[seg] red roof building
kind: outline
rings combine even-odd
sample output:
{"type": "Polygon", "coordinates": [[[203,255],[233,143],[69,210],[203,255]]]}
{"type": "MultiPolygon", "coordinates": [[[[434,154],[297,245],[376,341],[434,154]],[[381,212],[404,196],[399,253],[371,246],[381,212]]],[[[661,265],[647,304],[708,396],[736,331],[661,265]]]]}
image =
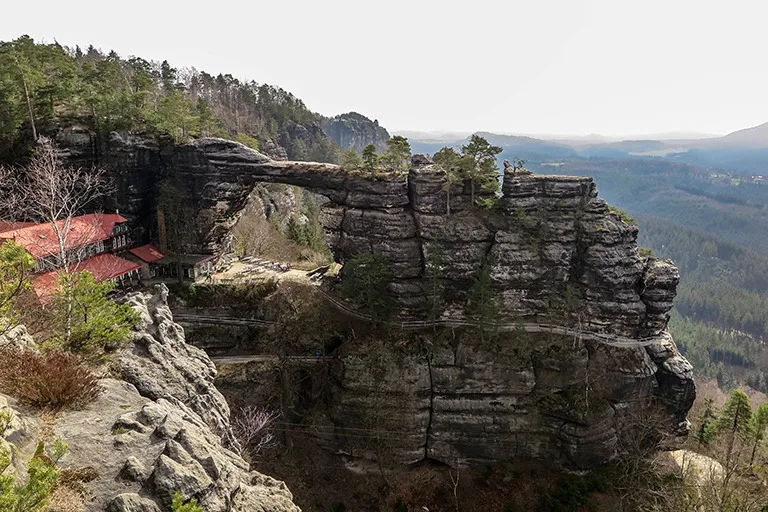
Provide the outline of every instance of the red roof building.
{"type": "Polygon", "coordinates": [[[165,257],[165,255],[159,251],[157,247],[152,244],[146,244],[146,245],[131,249],[129,249],[129,252],[138,258],[147,263],[153,263],[165,257]]]}
{"type": "Polygon", "coordinates": [[[75,250],[91,245],[117,238],[118,242],[125,241],[125,235],[120,238],[120,233],[127,232],[126,219],[118,214],[89,214],[72,218],[67,226],[67,220],[57,221],[55,230],[53,223],[34,224],[0,231],[0,240],[12,240],[21,245],[37,260],[58,255],[59,251],[59,234],[66,239],[66,250],[75,250]]]}
{"type": "Polygon", "coordinates": [[[0,234],[6,231],[10,231],[35,225],[35,223],[31,222],[20,222],[0,221],[0,234]]]}
{"type": "MultiPolygon", "coordinates": [[[[101,282],[110,279],[122,280],[126,276],[130,277],[132,273],[137,277],[141,265],[121,258],[109,253],[104,253],[78,263],[72,270],[76,272],[88,271],[93,275],[97,282],[101,282]]],[[[52,298],[59,281],[59,271],[52,271],[35,276],[32,280],[33,288],[35,293],[42,304],[48,303],[52,298]]]]}
{"type": "Polygon", "coordinates": [[[89,271],[99,282],[110,279],[125,283],[139,277],[140,264],[119,257],[109,252],[124,249],[129,243],[127,221],[124,217],[116,214],[88,214],[57,222],[55,226],[50,223],[32,224],[20,223],[0,225],[0,243],[6,240],[11,240],[21,245],[35,258],[37,275],[32,280],[35,293],[42,304],[48,303],[52,298],[59,281],[59,254],[60,250],[59,237],[65,238],[65,244],[69,257],[71,271],[89,271]]]}

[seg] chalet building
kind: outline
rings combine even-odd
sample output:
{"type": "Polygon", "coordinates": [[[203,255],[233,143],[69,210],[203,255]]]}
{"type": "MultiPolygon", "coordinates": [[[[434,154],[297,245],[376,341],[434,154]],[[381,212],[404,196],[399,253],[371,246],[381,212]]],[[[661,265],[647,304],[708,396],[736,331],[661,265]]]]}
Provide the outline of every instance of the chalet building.
{"type": "Polygon", "coordinates": [[[50,301],[58,281],[58,269],[63,266],[60,256],[59,234],[66,232],[66,248],[72,271],[90,271],[98,281],[112,280],[120,287],[128,287],[138,283],[140,265],[116,255],[127,250],[131,242],[126,218],[116,214],[89,214],[72,218],[67,226],[66,221],[59,221],[55,226],[50,223],[33,224],[25,223],[7,224],[0,226],[0,243],[10,240],[23,246],[36,261],[35,275],[32,280],[34,290],[40,302],[44,304],[50,301]]]}
{"type": "Polygon", "coordinates": [[[127,257],[131,260],[141,265],[140,273],[143,279],[151,279],[162,275],[162,267],[158,262],[166,257],[154,244],[147,244],[139,247],[129,249],[127,257]]]}
{"type": "Polygon", "coordinates": [[[163,277],[196,280],[199,278],[206,278],[210,277],[213,271],[214,260],[216,259],[216,255],[182,254],[172,254],[157,261],[158,268],[160,273],[163,277]]]}

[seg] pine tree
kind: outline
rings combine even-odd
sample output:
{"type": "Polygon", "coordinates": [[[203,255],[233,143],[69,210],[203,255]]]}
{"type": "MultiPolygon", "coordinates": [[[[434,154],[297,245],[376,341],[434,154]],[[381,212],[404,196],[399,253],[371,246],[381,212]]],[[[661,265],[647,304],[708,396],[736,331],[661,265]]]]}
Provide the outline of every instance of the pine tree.
{"type": "Polygon", "coordinates": [[[716,434],[716,430],[714,429],[714,425],[717,420],[717,418],[714,412],[712,399],[706,399],[705,404],[705,409],[700,422],[696,437],[700,445],[707,446],[712,442],[716,434]]]}
{"type": "Polygon", "coordinates": [[[750,422],[749,430],[752,436],[753,444],[750,460],[750,464],[753,464],[757,450],[765,438],[766,430],[768,430],[768,404],[764,403],[759,405],[752,415],[750,422]]]}
{"type": "Polygon", "coordinates": [[[481,190],[496,192],[498,185],[496,155],[502,152],[502,147],[493,146],[483,137],[476,135],[472,135],[469,143],[461,148],[463,155],[468,158],[462,160],[466,177],[470,180],[471,188],[471,201],[474,206],[475,202],[475,195],[476,187],[480,187],[481,190]]]}
{"type": "Polygon", "coordinates": [[[445,182],[442,189],[446,192],[446,212],[449,216],[451,212],[451,196],[452,190],[457,185],[463,182],[462,164],[460,155],[452,148],[448,147],[444,147],[433,156],[434,163],[445,173],[445,182]]]}
{"type": "Polygon", "coordinates": [[[388,288],[391,277],[391,270],[388,263],[382,256],[372,253],[363,253],[353,257],[344,263],[342,274],[342,290],[346,296],[351,298],[365,314],[371,317],[373,323],[378,323],[387,319],[393,312],[394,304],[388,288]]]}
{"type": "Polygon", "coordinates": [[[728,441],[725,461],[729,466],[731,463],[735,443],[737,439],[745,440],[751,437],[750,434],[752,411],[749,398],[744,391],[738,389],[734,389],[715,423],[715,428],[718,434],[725,433],[728,437],[728,441]]]}
{"type": "Polygon", "coordinates": [[[352,147],[342,152],[341,159],[341,166],[346,170],[352,171],[357,170],[363,167],[363,161],[361,157],[352,147]]]}
{"type": "Polygon", "coordinates": [[[491,265],[485,260],[478,271],[468,295],[468,300],[466,308],[467,315],[478,322],[482,338],[484,338],[484,333],[495,328],[495,323],[498,317],[498,306],[492,286],[491,271],[491,265]]]}
{"type": "Polygon", "coordinates": [[[9,240],[0,244],[0,334],[14,325],[17,314],[16,303],[21,294],[30,286],[29,279],[32,270],[35,264],[31,255],[21,246],[9,240]]]}
{"type": "Polygon", "coordinates": [[[60,286],[56,293],[54,302],[58,316],[55,342],[61,345],[67,350],[84,353],[98,358],[107,349],[114,349],[121,343],[127,340],[131,329],[137,320],[137,314],[129,304],[118,304],[109,296],[116,286],[109,280],[98,283],[90,272],[62,274],[60,286]],[[67,322],[67,295],[71,295],[72,301],[71,322],[67,322]],[[65,336],[65,327],[71,330],[70,336],[65,336]]]}
{"type": "Polygon", "coordinates": [[[407,171],[409,167],[411,159],[411,148],[407,138],[400,136],[394,136],[387,141],[388,150],[381,156],[381,161],[387,168],[392,170],[397,173],[402,173],[407,171]]]}
{"type": "Polygon", "coordinates": [[[362,155],[363,169],[372,173],[376,171],[379,163],[379,157],[376,152],[376,147],[372,144],[368,144],[364,149],[362,155]]]}

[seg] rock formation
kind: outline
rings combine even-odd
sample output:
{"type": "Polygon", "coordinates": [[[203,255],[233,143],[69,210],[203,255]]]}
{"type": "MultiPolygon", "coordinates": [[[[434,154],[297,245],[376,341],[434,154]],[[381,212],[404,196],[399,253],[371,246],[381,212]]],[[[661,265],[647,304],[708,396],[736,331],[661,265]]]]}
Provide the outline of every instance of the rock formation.
{"type": "Polygon", "coordinates": [[[386,141],[391,137],[386,129],[379,125],[378,121],[373,121],[366,117],[355,112],[351,112],[339,115],[332,118],[323,119],[322,125],[323,129],[331,140],[335,141],[341,149],[353,149],[360,153],[368,144],[372,144],[380,150],[386,149],[386,141]]]}
{"type": "MultiPolygon", "coordinates": [[[[88,468],[94,478],[84,484],[87,497],[86,506],[87,511],[132,512],[163,512],[169,510],[174,494],[179,492],[186,498],[196,498],[205,512],[224,511],[298,512],[284,483],[250,470],[246,461],[226,447],[239,448],[229,428],[229,410],[226,402],[213,384],[216,370],[205,352],[185,344],[183,329],[173,322],[166,302],[167,288],[160,284],[153,294],[134,294],[127,299],[141,315],[140,325],[131,343],[117,359],[117,369],[120,379],[106,378],[100,381],[104,391],[98,399],[81,410],[64,412],[56,420],[51,433],[68,443],[69,450],[60,465],[76,469],[88,468]]],[[[41,422],[27,410],[16,409],[16,418],[4,437],[18,446],[21,453],[33,453],[41,422]]],[[[8,406],[7,400],[0,395],[0,409],[8,406]]]]}
{"type": "Polygon", "coordinates": [[[429,306],[433,287],[426,269],[434,254],[440,253],[441,287],[448,305],[446,314],[456,316],[483,262],[489,266],[493,291],[499,299],[500,323],[521,322],[520,332],[506,332],[491,344],[472,331],[461,331],[449,341],[433,341],[426,352],[418,342],[376,351],[368,345],[349,349],[338,371],[328,419],[336,431],[319,439],[330,448],[361,457],[375,458],[369,437],[390,438],[386,451],[400,464],[431,458],[450,463],[533,457],[582,468],[605,461],[620,450],[620,424],[652,396],[665,407],[670,431],[687,432],[686,415],[696,397],[691,365],[679,354],[665,327],[680,276],[672,263],[639,256],[636,242],[637,227],[627,224],[600,199],[591,178],[505,174],[501,197],[481,197],[490,208],[472,207],[468,183],[451,190],[450,215],[444,174],[426,159],[416,158],[409,175],[375,179],[326,164],[274,161],[225,140],[207,139],[196,142],[176,172],[204,184],[205,211],[213,212],[209,239],[216,248],[225,240],[231,205],[214,206],[215,190],[226,182],[229,195],[237,185],[247,190],[251,182],[279,182],[299,185],[329,198],[322,217],[330,246],[340,262],[362,252],[378,252],[390,262],[394,277],[389,286],[405,314],[419,317],[429,306]],[[570,334],[525,331],[530,324],[570,325],[570,334]]]}
{"type": "Polygon", "coordinates": [[[294,184],[326,196],[330,202],[323,208],[323,221],[331,248],[340,262],[362,252],[376,252],[390,261],[393,273],[392,290],[402,307],[416,314],[430,302],[425,283],[426,267],[432,254],[441,253],[441,270],[449,301],[460,303],[483,261],[490,265],[493,287],[501,298],[504,315],[511,319],[528,318],[551,314],[552,300],[569,292],[578,296],[583,327],[629,337],[651,337],[663,332],[679,276],[673,264],[639,257],[636,241],[638,227],[627,224],[602,201],[591,178],[533,175],[505,175],[501,198],[489,198],[492,209],[470,207],[469,184],[452,189],[449,216],[444,173],[429,163],[414,166],[409,175],[372,179],[361,173],[349,173],[335,165],[304,162],[276,162],[239,144],[221,139],[203,139],[180,149],[173,168],[195,192],[209,250],[220,250],[226,243],[230,228],[255,182],[294,184]]]}
{"type": "MultiPolygon", "coordinates": [[[[377,252],[389,261],[393,274],[390,288],[404,315],[419,319],[427,315],[436,287],[446,301],[445,316],[461,320],[467,295],[481,265],[487,264],[499,308],[499,323],[522,325],[519,333],[509,329],[492,344],[467,329],[448,341],[435,342],[427,353],[414,343],[406,350],[382,350],[374,366],[370,346],[350,350],[335,377],[338,387],[331,398],[328,419],[338,432],[324,441],[332,448],[363,456],[371,452],[343,432],[370,428],[371,413],[388,409],[395,420],[385,431],[398,433],[390,448],[395,460],[403,463],[429,458],[446,461],[506,459],[512,454],[542,458],[584,468],[611,457],[619,448],[618,430],[622,416],[650,396],[666,407],[671,429],[686,430],[686,416],[695,396],[691,365],[679,354],[665,327],[680,276],[672,263],[639,256],[636,241],[638,228],[628,224],[601,199],[591,178],[506,173],[500,197],[479,195],[486,208],[473,206],[468,182],[450,189],[450,213],[444,173],[425,158],[416,158],[409,174],[372,177],[360,172],[347,172],[335,165],[306,162],[275,161],[238,143],[219,139],[202,139],[186,146],[154,148],[146,141],[135,146],[128,135],[119,137],[123,165],[117,175],[126,177],[128,196],[141,195],[130,179],[130,169],[144,169],[157,159],[154,181],[173,175],[194,205],[195,218],[189,221],[205,250],[226,251],[232,228],[257,182],[294,184],[329,198],[321,216],[329,244],[339,262],[363,252],[377,252]],[[526,328],[543,324],[569,327],[568,335],[526,328]],[[437,287],[426,268],[440,254],[440,276],[437,287]],[[623,346],[609,346],[612,339],[623,346]]],[[[145,194],[133,211],[148,207],[152,194],[145,194]]]]}

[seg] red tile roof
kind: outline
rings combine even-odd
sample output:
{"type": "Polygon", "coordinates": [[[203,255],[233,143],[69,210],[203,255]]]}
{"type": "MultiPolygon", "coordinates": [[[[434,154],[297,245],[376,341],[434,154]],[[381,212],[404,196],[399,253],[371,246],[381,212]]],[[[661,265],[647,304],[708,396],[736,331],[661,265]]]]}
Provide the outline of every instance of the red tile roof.
{"type": "Polygon", "coordinates": [[[129,252],[139,258],[143,261],[148,263],[152,263],[161,259],[165,257],[165,255],[159,251],[157,247],[152,244],[148,244],[143,246],[131,249],[129,249],[129,252]]]}
{"type": "MultiPolygon", "coordinates": [[[[87,214],[71,219],[66,241],[67,249],[75,249],[93,243],[109,239],[116,224],[128,221],[118,214],[87,214]]],[[[34,257],[38,259],[57,254],[59,250],[57,235],[51,223],[42,223],[0,232],[0,239],[10,239],[24,246],[27,251],[34,257]]],[[[60,230],[66,230],[66,221],[56,222],[60,230]]]]}
{"type": "Polygon", "coordinates": [[[140,269],[142,266],[137,263],[121,258],[109,253],[103,253],[84,261],[78,266],[77,271],[88,271],[93,274],[97,281],[102,281],[107,279],[119,277],[132,271],[140,269]]]}
{"type": "MultiPolygon", "coordinates": [[[[78,264],[73,270],[76,271],[87,271],[94,275],[95,279],[99,282],[109,279],[119,277],[141,268],[141,265],[118,257],[109,253],[104,253],[83,261],[78,264]]],[[[36,276],[32,280],[33,288],[41,303],[45,304],[51,300],[58,284],[59,276],[59,271],[53,271],[36,276]]]]}
{"type": "Polygon", "coordinates": [[[37,223],[29,222],[20,222],[0,221],[0,233],[7,231],[23,228],[35,225],[37,223]]]}

